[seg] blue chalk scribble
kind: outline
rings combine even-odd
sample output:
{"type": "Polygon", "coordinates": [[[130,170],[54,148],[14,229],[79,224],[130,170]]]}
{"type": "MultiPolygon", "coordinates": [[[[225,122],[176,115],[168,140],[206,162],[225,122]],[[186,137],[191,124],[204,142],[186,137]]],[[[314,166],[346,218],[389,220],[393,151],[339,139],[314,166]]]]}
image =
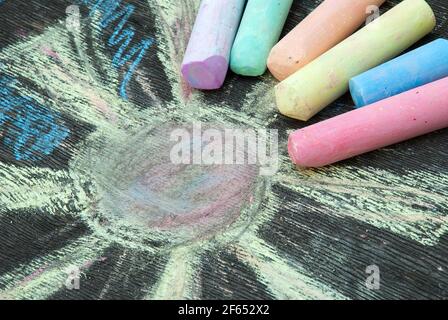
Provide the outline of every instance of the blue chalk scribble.
{"type": "Polygon", "coordinates": [[[112,66],[117,69],[123,67],[126,63],[130,62],[130,67],[124,76],[120,86],[120,96],[124,99],[128,100],[126,89],[136,70],[148,50],[154,42],[154,39],[149,37],[143,38],[141,41],[130,48],[131,43],[135,35],[135,28],[131,26],[125,27],[135,10],[135,6],[130,4],[121,6],[123,0],[79,0],[83,4],[90,8],[90,17],[97,12],[103,15],[99,27],[102,30],[108,28],[112,22],[119,21],[115,27],[112,34],[108,40],[108,46],[113,47],[120,45],[115,54],[112,61],[112,66]]]}
{"type": "Polygon", "coordinates": [[[32,98],[18,94],[15,88],[17,80],[11,77],[5,76],[0,76],[0,130],[5,130],[5,137],[3,141],[4,145],[11,149],[15,159],[19,161],[39,161],[45,156],[49,155],[69,136],[70,130],[64,126],[60,124],[62,121],[59,115],[38,103],[32,98]],[[6,123],[9,124],[3,128],[6,123]]]}

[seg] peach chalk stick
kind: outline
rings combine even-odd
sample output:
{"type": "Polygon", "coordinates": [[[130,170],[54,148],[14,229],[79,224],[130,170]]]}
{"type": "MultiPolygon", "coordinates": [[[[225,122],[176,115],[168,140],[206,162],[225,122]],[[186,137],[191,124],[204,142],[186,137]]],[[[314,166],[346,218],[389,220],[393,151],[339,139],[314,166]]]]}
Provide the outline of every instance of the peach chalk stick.
{"type": "Polygon", "coordinates": [[[289,153],[293,162],[300,167],[321,167],[365,153],[448,127],[448,77],[406,92],[330,119],[294,132],[290,135],[288,147],[289,153]]]}
{"type": "Polygon", "coordinates": [[[366,22],[368,15],[373,13],[373,8],[379,8],[386,0],[326,0],[320,5],[307,17],[289,33],[272,49],[268,59],[268,67],[272,74],[279,80],[283,80],[336,45],[356,31],[362,24],[366,22]]]}
{"type": "Polygon", "coordinates": [[[436,24],[434,13],[429,5],[423,0],[405,0],[371,23],[277,85],[275,90],[278,109],[283,115],[305,121],[309,119],[347,92],[349,88],[349,80],[354,77],[395,57],[433,30],[436,24]]]}

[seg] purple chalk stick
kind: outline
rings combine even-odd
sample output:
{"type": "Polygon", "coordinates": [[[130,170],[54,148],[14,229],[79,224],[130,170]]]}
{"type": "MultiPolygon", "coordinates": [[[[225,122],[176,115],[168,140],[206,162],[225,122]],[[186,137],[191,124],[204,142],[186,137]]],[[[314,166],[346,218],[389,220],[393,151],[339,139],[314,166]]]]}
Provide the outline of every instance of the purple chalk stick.
{"type": "Polygon", "coordinates": [[[199,10],[182,65],[182,75],[191,87],[198,89],[209,90],[217,89],[221,87],[225,79],[228,69],[231,49],[234,41],[243,12],[246,0],[202,0],[199,10]]]}

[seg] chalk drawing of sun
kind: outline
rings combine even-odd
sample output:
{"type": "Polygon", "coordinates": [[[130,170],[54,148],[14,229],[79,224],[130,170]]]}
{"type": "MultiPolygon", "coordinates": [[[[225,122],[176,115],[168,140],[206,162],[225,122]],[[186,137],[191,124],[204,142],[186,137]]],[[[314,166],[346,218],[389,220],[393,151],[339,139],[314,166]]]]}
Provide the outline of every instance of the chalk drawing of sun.
{"type": "MultiPolygon", "coordinates": [[[[237,82],[228,83],[221,103],[211,102],[206,96],[214,94],[189,90],[180,79],[178,70],[199,1],[156,0],[147,2],[147,11],[152,13],[157,29],[155,37],[156,48],[151,52],[167,79],[152,76],[150,68],[141,67],[135,70],[132,81],[145,95],[141,100],[128,91],[129,101],[119,94],[123,78],[120,68],[112,68],[104,30],[98,27],[101,20],[100,12],[82,21],[80,30],[70,30],[63,21],[50,27],[43,33],[7,47],[0,53],[2,72],[17,79],[13,89],[48,108],[62,119],[71,119],[68,128],[78,139],[64,139],[58,150],[60,158],[68,159],[66,165],[51,164],[51,155],[47,155],[47,166],[12,161],[7,164],[0,162],[1,193],[0,198],[0,214],[4,216],[22,214],[32,221],[52,220],[56,217],[70,222],[45,234],[57,238],[82,225],[80,233],[69,237],[28,260],[19,261],[0,276],[0,295],[5,298],[102,298],[127,297],[147,299],[186,299],[224,297],[230,298],[347,299],[345,292],[324,282],[278,247],[289,245],[300,247],[301,243],[280,234],[272,241],[269,230],[281,210],[299,210],[303,205],[301,200],[284,194],[296,194],[319,206],[320,213],[342,219],[349,217],[424,245],[435,245],[447,229],[446,173],[423,179],[419,173],[409,172],[400,176],[371,167],[335,166],[321,170],[297,171],[289,164],[285,146],[281,144],[280,171],[272,177],[261,177],[254,165],[210,166],[174,165],[169,161],[168,124],[202,122],[232,127],[259,128],[275,128],[276,114],[271,90],[275,82],[268,74],[251,87],[238,107],[228,105],[224,96],[239,88],[237,82]],[[66,289],[67,268],[78,266],[82,273],[80,291],[66,289]],[[226,265],[238,271],[229,275],[226,265]],[[165,88],[163,93],[157,92],[157,87],[165,88]],[[64,155],[64,150],[70,150],[70,155],[64,155]]],[[[295,227],[293,215],[284,217],[284,223],[295,227]]]]}

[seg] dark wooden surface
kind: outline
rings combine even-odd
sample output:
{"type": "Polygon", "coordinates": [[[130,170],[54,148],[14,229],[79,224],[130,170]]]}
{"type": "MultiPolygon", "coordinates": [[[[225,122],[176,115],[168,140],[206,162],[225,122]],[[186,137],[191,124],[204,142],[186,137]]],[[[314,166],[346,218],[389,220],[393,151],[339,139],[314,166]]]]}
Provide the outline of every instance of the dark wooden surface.
{"type": "MultiPolygon", "coordinates": [[[[118,67],[112,64],[121,44],[108,45],[120,19],[101,27],[101,13],[89,16],[94,1],[78,1],[82,30],[68,33],[66,8],[73,2],[58,0],[2,0],[0,4],[0,230],[0,297],[7,299],[140,299],[144,298],[265,299],[285,298],[412,299],[446,299],[448,295],[448,238],[446,233],[448,210],[448,132],[444,130],[320,170],[298,171],[287,160],[286,141],[290,131],[351,110],[353,103],[347,94],[306,124],[280,116],[274,110],[270,89],[276,83],[270,75],[250,80],[230,73],[222,90],[205,93],[191,91],[181,81],[177,72],[193,21],[198,1],[123,0],[120,6],[131,5],[134,9],[125,24],[136,32],[126,50],[146,39],[154,40],[125,88],[126,100],[119,86],[124,83],[135,56],[118,67]],[[188,122],[192,120],[280,130],[280,169],[276,176],[255,179],[245,170],[221,174],[224,182],[202,192],[214,206],[211,212],[237,218],[233,225],[220,227],[197,225],[200,236],[190,238],[190,233],[174,228],[171,235],[160,235],[152,229],[132,226],[135,207],[126,206],[126,190],[113,193],[127,177],[123,172],[128,168],[138,173],[146,155],[152,170],[163,150],[163,143],[149,133],[138,135],[159,122],[188,122]],[[81,290],[68,290],[65,286],[66,268],[74,265],[81,269],[81,290]],[[380,290],[366,288],[366,267],[377,265],[381,272],[380,290]],[[241,198],[229,193],[232,188],[241,188],[241,198]],[[122,221],[131,223],[130,227],[117,226],[122,221]],[[249,222],[245,221],[245,211],[249,210],[249,222]],[[103,207],[110,202],[115,208],[103,207]],[[246,210],[251,203],[259,204],[246,210]]],[[[198,191],[190,189],[191,175],[173,175],[185,185],[184,193],[160,191],[155,200],[163,215],[178,198],[193,197],[198,191]],[[162,194],[169,199],[164,208],[158,201],[162,194]]],[[[415,46],[427,43],[439,37],[448,37],[448,6],[445,0],[429,0],[439,21],[436,29],[415,46]]],[[[315,8],[320,1],[296,0],[284,31],[288,31],[315,8]]],[[[220,175],[205,168],[200,177],[220,175]]],[[[386,1],[382,13],[400,1],[386,1]]],[[[160,178],[155,171],[146,170],[155,176],[149,185],[160,178]]],[[[151,209],[148,214],[158,215],[157,209],[151,209]]]]}

